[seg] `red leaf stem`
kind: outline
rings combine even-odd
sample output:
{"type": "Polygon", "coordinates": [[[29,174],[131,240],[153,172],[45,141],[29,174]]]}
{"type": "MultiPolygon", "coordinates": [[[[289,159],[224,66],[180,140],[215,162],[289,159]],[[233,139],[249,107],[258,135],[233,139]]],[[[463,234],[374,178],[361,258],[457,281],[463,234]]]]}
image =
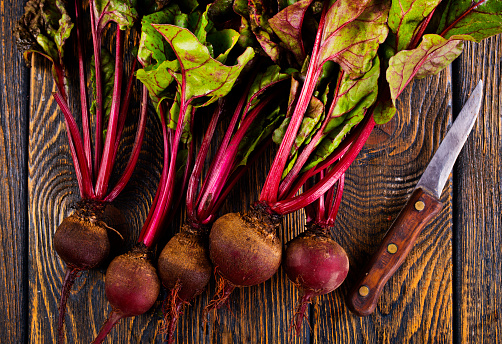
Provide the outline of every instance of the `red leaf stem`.
{"type": "Polygon", "coordinates": [[[360,152],[375,125],[375,122],[372,113],[365,121],[363,128],[360,134],[353,143],[348,151],[343,156],[334,168],[321,180],[317,182],[315,186],[304,192],[300,195],[283,201],[276,202],[270,206],[271,210],[280,215],[285,215],[300,209],[322,196],[342,176],[360,152]]]}
{"type": "Polygon", "coordinates": [[[195,199],[200,179],[204,165],[209,149],[218,121],[223,109],[223,101],[219,100],[207,130],[205,134],[200,148],[195,161],[193,170],[189,181],[186,199],[187,217],[193,221],[198,221],[195,210],[195,199]]]}
{"type": "Polygon", "coordinates": [[[167,137],[169,136],[167,127],[165,119],[165,113],[161,108],[160,115],[163,134],[163,143],[164,152],[163,167],[160,180],[156,192],[155,197],[153,201],[146,219],[143,225],[141,232],[139,236],[138,242],[142,242],[149,233],[150,229],[150,224],[155,214],[162,194],[166,188],[166,184],[168,173],[168,168],[170,160],[169,138],[167,137]]]}
{"type": "MultiPolygon", "coordinates": [[[[212,162],[207,173],[202,187],[198,197],[196,203],[200,205],[204,194],[202,190],[206,190],[208,187],[208,183],[212,180],[206,176],[214,176],[214,169],[217,168],[219,162],[223,160],[223,156],[226,154],[226,150],[231,138],[240,115],[245,103],[251,84],[248,84],[245,92],[243,93],[235,110],[229,125],[227,129],[223,140],[219,146],[216,155],[212,158],[212,162]]],[[[241,122],[244,117],[245,117],[246,113],[242,114],[241,122]]]]}
{"type": "MultiPolygon", "coordinates": [[[[326,204],[327,199],[328,201],[327,195],[323,195],[317,199],[317,207],[318,209],[316,218],[316,222],[320,223],[324,221],[326,218],[327,209],[326,204]]],[[[319,173],[320,180],[321,179],[325,176],[325,172],[324,170],[319,173]]],[[[334,186],[333,187],[329,189],[327,193],[332,190],[334,186]]]]}
{"type": "Polygon", "coordinates": [[[345,72],[341,71],[338,78],[337,85],[332,102],[323,123],[312,139],[302,151],[291,170],[286,176],[280,185],[278,190],[279,194],[278,199],[282,199],[288,192],[291,187],[297,178],[300,172],[304,165],[307,161],[311,154],[317,146],[322,138],[324,134],[324,130],[331,118],[330,116],[333,111],[335,106],[338,99],[341,82],[344,73],[345,72]]]}
{"type": "MultiPolygon", "coordinates": [[[[338,184],[336,190],[335,197],[333,203],[331,203],[332,196],[328,195],[328,199],[330,202],[330,209],[329,209],[326,221],[326,225],[329,226],[334,226],[337,214],[340,206],[343,193],[344,184],[345,178],[343,173],[338,181],[338,184]]],[[[332,192],[333,188],[329,190],[332,192]]]]}
{"type": "Polygon", "coordinates": [[[96,103],[95,126],[95,141],[94,170],[97,172],[101,163],[102,145],[103,119],[103,94],[102,85],[101,62],[101,31],[97,29],[98,22],[96,21],[95,14],[95,5],[94,0],[89,1],[90,9],[91,28],[92,34],[94,55],[96,82],[96,97],[95,101],[96,103]]]}
{"type": "Polygon", "coordinates": [[[112,101],[105,142],[102,158],[96,184],[96,194],[99,199],[104,199],[113,167],[115,159],[115,151],[117,136],[116,137],[120,111],[120,98],[122,86],[123,56],[122,31],[117,27],[116,34],[116,46],[115,63],[114,86],[112,97],[112,101]]]}
{"type": "MultiPolygon", "coordinates": [[[[140,238],[140,242],[144,243],[150,249],[155,243],[165,217],[171,206],[173,194],[176,171],[176,158],[177,156],[179,143],[185,126],[185,119],[189,104],[188,102],[183,102],[180,107],[180,111],[177,124],[176,131],[172,140],[170,149],[171,155],[169,165],[164,165],[164,169],[167,169],[167,178],[163,186],[157,203],[154,208],[154,212],[146,229],[142,230],[142,235],[140,238]]],[[[184,95],[185,94],[183,86],[180,99],[185,99],[184,95]]],[[[162,126],[165,127],[165,122],[162,126]]]]}
{"type": "Polygon", "coordinates": [[[245,119],[241,124],[239,128],[236,132],[228,146],[225,150],[224,155],[221,159],[216,161],[216,166],[210,175],[205,178],[208,179],[208,183],[202,193],[201,191],[202,196],[198,205],[197,213],[199,218],[205,218],[211,215],[211,210],[219,197],[227,179],[231,171],[235,164],[235,158],[237,154],[239,146],[248,129],[255,119],[269,102],[276,97],[276,93],[274,92],[256,106],[245,119]]]}
{"type": "Polygon", "coordinates": [[[58,104],[64,116],[66,125],[69,144],[76,174],[82,198],[89,198],[94,199],[95,195],[89,171],[85,162],[85,155],[83,147],[82,139],[81,139],[77,124],[62,94],[58,92],[53,94],[54,98],[58,104]]]}
{"type": "Polygon", "coordinates": [[[89,115],[87,96],[87,87],[86,82],[83,51],[82,52],[83,43],[81,35],[82,27],[82,21],[80,15],[80,5],[78,0],[75,0],[76,25],[76,29],[78,53],[79,75],[80,99],[81,107],[84,148],[86,158],[87,168],[89,169],[92,180],[94,177],[94,171],[92,165],[92,157],[91,134],[89,115]]]}
{"type": "MultiPolygon", "coordinates": [[[[181,184],[181,188],[178,188],[179,192],[176,192],[176,196],[175,200],[173,204],[172,210],[169,214],[172,218],[179,207],[183,198],[186,194],[185,190],[187,186],[191,169],[192,171],[192,165],[191,163],[193,159],[194,153],[194,140],[192,139],[189,144],[187,157],[185,163],[185,167],[181,184]]],[[[194,129],[195,108],[192,108],[192,111],[190,119],[190,132],[193,133],[194,129]]],[[[168,218],[169,223],[170,222],[168,218]]]]}
{"type": "MultiPolygon", "coordinates": [[[[138,160],[140,154],[146,126],[148,103],[148,93],[146,86],[143,86],[142,95],[142,99],[140,117],[137,130],[136,135],[131,154],[125,169],[121,177],[115,186],[110,193],[106,196],[104,200],[108,202],[112,202],[120,193],[128,182],[133,172],[138,160]]],[[[124,114],[120,115],[123,116],[124,114]]]]}
{"type": "Polygon", "coordinates": [[[136,58],[133,62],[133,65],[129,77],[125,93],[123,99],[121,103],[121,110],[119,118],[119,121],[116,138],[115,153],[118,149],[127,117],[131,96],[132,85],[134,80],[134,71],[136,70],[137,60],[136,58]]]}
{"type": "Polygon", "coordinates": [[[320,172],[324,168],[320,168],[322,167],[327,168],[326,167],[334,163],[342,157],[347,151],[352,143],[352,139],[348,137],[343,141],[344,145],[339,146],[327,159],[323,161],[322,165],[320,164],[315,168],[308,171],[300,175],[297,181],[286,196],[281,198],[281,200],[289,199],[295,196],[295,195],[309,178],[320,172]]]}
{"type": "Polygon", "coordinates": [[[303,85],[294,111],[284,137],[274,159],[273,163],[268,174],[259,198],[259,202],[265,202],[272,203],[277,201],[279,185],[281,180],[283,171],[287,161],[298,130],[301,124],[305,112],[310,102],[317,81],[322,70],[319,65],[319,50],[321,45],[322,35],[326,18],[328,3],[327,0],[324,5],[317,32],[310,62],[307,71],[305,81],[303,85]]]}
{"type": "Polygon", "coordinates": [[[245,173],[249,170],[249,166],[253,164],[258,158],[262,156],[263,151],[272,143],[272,139],[268,139],[265,143],[261,144],[259,148],[253,152],[250,159],[248,158],[246,165],[242,165],[236,168],[230,175],[227,179],[228,184],[225,184],[224,188],[221,192],[213,206],[210,209],[210,215],[200,221],[203,224],[207,224],[213,222],[215,219],[216,214],[234,186],[245,173]]]}

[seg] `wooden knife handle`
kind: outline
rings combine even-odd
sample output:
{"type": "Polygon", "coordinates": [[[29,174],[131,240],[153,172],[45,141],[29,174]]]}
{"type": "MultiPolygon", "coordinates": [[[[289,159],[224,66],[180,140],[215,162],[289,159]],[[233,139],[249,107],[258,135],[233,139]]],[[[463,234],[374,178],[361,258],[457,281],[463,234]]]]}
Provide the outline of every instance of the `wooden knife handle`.
{"type": "Polygon", "coordinates": [[[367,316],[373,312],[385,284],[404,261],[421,231],[434,216],[441,211],[443,204],[437,199],[419,188],[414,191],[407,203],[391,226],[382,243],[372,258],[368,266],[364,271],[361,278],[354,286],[348,297],[348,306],[354,313],[360,316],[367,316]]]}

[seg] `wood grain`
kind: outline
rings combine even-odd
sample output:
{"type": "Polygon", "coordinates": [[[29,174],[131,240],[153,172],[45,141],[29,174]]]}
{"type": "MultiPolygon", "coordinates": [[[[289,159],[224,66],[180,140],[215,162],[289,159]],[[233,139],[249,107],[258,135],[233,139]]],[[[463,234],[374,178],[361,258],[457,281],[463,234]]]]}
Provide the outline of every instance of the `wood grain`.
{"type": "MultiPolygon", "coordinates": [[[[502,38],[498,36],[480,44],[468,44],[459,62],[439,75],[415,82],[407,88],[398,101],[398,114],[390,123],[376,128],[360,156],[347,173],[343,202],[333,234],[350,256],[351,271],[345,284],[333,293],[318,298],[311,306],[301,336],[294,336],[288,331],[299,292],[287,279],[282,269],[266,284],[236,291],[228,306],[204,321],[202,311],[214,292],[215,283],[185,311],[178,326],[177,343],[245,344],[312,343],[501,343],[502,324],[499,318],[502,280],[501,226],[502,200],[500,157],[501,153],[501,68],[502,38]],[[359,270],[377,248],[387,229],[408,198],[450,124],[454,112],[458,110],[480,78],[485,80],[485,101],[478,121],[441,199],[445,206],[436,219],[423,231],[408,258],[384,289],[375,314],[360,319],[347,309],[345,297],[359,270]]],[[[0,0],[0,112],[0,172],[3,176],[0,191],[0,301],[6,307],[0,316],[0,341],[7,343],[54,343],[58,300],[65,266],[52,249],[52,235],[62,218],[70,213],[73,203],[78,200],[78,191],[62,118],[51,96],[53,85],[48,65],[37,57],[30,72],[25,69],[11,37],[12,24],[19,18],[25,1],[17,0],[8,2],[0,0]]],[[[140,162],[131,183],[117,201],[118,207],[126,214],[130,227],[128,246],[134,243],[148,211],[158,179],[161,161],[159,123],[152,114],[140,162]]],[[[110,310],[104,294],[103,269],[83,273],[77,281],[69,298],[65,330],[68,343],[90,343],[110,310]]],[[[161,296],[153,310],[142,316],[124,320],[111,331],[106,343],[162,343],[161,322],[161,296]]],[[[272,157],[270,151],[238,185],[222,211],[241,211],[256,199],[272,157]]],[[[303,212],[284,218],[280,236],[284,243],[303,230],[303,212]]],[[[135,125],[132,119],[128,124],[117,170],[123,168],[134,134],[135,125]]],[[[177,231],[182,219],[181,214],[166,231],[164,240],[177,231]]]]}
{"type": "Polygon", "coordinates": [[[501,226],[502,200],[502,170],[500,166],[502,150],[501,136],[502,132],[502,87],[501,82],[502,40],[500,35],[478,44],[468,44],[459,63],[459,72],[458,85],[460,93],[459,101],[463,103],[480,78],[484,81],[484,90],[485,96],[481,111],[470,138],[460,156],[457,172],[456,185],[456,214],[457,252],[460,317],[458,326],[460,330],[459,341],[463,343],[497,343],[502,341],[502,322],[500,317],[502,274],[501,264],[502,258],[501,246],[502,242],[501,226]]]}
{"type": "Polygon", "coordinates": [[[23,343],[26,339],[26,329],[27,283],[26,279],[27,271],[26,267],[27,229],[26,199],[27,191],[26,183],[27,173],[27,123],[28,117],[26,99],[28,88],[27,78],[28,74],[21,57],[12,39],[12,31],[17,19],[21,14],[23,9],[22,2],[17,2],[8,5],[2,0],[0,6],[0,87],[0,173],[1,177],[0,190],[0,282],[0,303],[4,308],[0,315],[0,337],[2,342],[9,343],[23,343]]]}
{"type": "Polygon", "coordinates": [[[375,129],[371,138],[356,161],[349,170],[341,209],[333,232],[336,239],[346,250],[350,258],[351,268],[346,282],[332,294],[319,298],[315,305],[314,330],[314,343],[438,343],[451,342],[452,291],[451,286],[451,182],[444,191],[441,200],[444,204],[443,210],[423,231],[404,263],[385,287],[375,312],[368,317],[360,318],[349,311],[345,302],[346,295],[370,257],[376,250],[393,220],[406,202],[445,133],[451,119],[451,98],[450,73],[448,69],[438,76],[415,82],[407,88],[398,100],[398,113],[390,123],[375,129]]]}

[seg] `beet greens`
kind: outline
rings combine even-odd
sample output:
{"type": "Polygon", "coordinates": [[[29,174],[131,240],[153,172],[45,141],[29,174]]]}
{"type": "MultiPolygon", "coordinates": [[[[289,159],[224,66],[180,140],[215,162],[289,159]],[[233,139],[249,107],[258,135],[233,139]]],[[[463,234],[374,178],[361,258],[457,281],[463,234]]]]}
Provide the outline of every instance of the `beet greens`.
{"type": "MultiPolygon", "coordinates": [[[[114,325],[122,318],[143,314],[151,308],[157,299],[160,289],[160,283],[156,270],[151,261],[153,250],[167,222],[176,212],[187,184],[194,150],[192,137],[196,109],[214,103],[230,91],[245,66],[254,56],[252,49],[248,49],[236,58],[235,64],[229,66],[222,63],[237,41],[230,39],[228,45],[221,53],[206,41],[211,29],[206,12],[199,12],[194,8],[188,15],[182,12],[177,4],[171,4],[159,12],[146,17],[143,22],[144,27],[139,56],[144,68],[138,71],[137,76],[147,87],[158,112],[163,130],[164,150],[164,163],[158,188],[146,220],[139,236],[138,243],[132,251],[114,259],[107,270],[105,283],[106,293],[113,310],[93,343],[101,343],[114,325]],[[187,27],[171,25],[170,21],[187,27]],[[186,146],[186,153],[183,155],[182,145],[186,146]],[[173,87],[169,87],[174,80],[173,87]]],[[[232,37],[237,35],[231,32],[224,32],[232,37]]]]}
{"type": "Polygon", "coordinates": [[[24,50],[24,57],[28,61],[33,53],[40,54],[52,62],[52,72],[57,88],[54,97],[65,119],[69,145],[81,198],[76,210],[60,224],[53,238],[55,250],[66,264],[66,273],[61,294],[58,325],[58,341],[62,343],[64,339],[63,331],[66,303],[70,290],[79,271],[95,268],[106,259],[110,250],[110,230],[121,235],[113,226],[117,224],[117,219],[107,217],[107,207],[121,192],[130,178],[138,159],[145,128],[147,110],[145,89],[140,113],[136,137],[128,163],[121,177],[111,189],[109,183],[129,107],[133,80],[132,73],[124,86],[124,31],[130,28],[138,17],[134,2],[100,1],[90,1],[90,14],[94,60],[94,68],[91,79],[94,89],[92,107],[88,103],[86,65],[87,61],[83,51],[82,4],[75,0],[75,24],[73,24],[64,1],[29,0],[25,8],[25,13],[16,27],[15,34],[18,44],[24,50]],[[63,56],[66,42],[75,26],[76,36],[81,112],[81,133],[75,117],[70,108],[67,89],[67,72],[63,56]],[[115,41],[116,45],[114,55],[101,46],[103,31],[112,23],[116,26],[115,41]],[[93,120],[94,127],[91,126],[91,114],[94,115],[93,120]],[[94,140],[90,137],[94,128],[94,140]],[[94,155],[92,150],[94,144],[94,155]]]}
{"type": "MultiPolygon", "coordinates": [[[[437,11],[438,2],[414,1],[389,1],[375,0],[352,2],[347,0],[323,1],[322,10],[310,0],[303,0],[287,6],[280,6],[279,13],[273,13],[273,6],[263,0],[254,0],[245,5],[241,0],[234,3],[234,9],[242,18],[242,26],[252,33],[264,52],[276,63],[302,66],[291,86],[289,108],[286,118],[274,135],[275,141],[280,144],[259,198],[254,207],[261,214],[255,216],[259,221],[265,217],[265,222],[305,207],[319,199],[323,199],[343,176],[364,145],[374,126],[387,121],[395,114],[394,102],[406,85],[414,78],[437,73],[461,53],[461,40],[478,40],[500,31],[500,5],[483,1],[460,3],[445,1],[437,11]],[[321,175],[312,183],[306,183],[310,178],[321,175]],[[491,22],[483,24],[483,18],[489,18],[491,22]],[[314,31],[316,40],[309,39],[314,31]]],[[[211,239],[214,231],[225,233],[221,228],[233,223],[228,219],[216,221],[211,232],[211,239]]],[[[237,251],[241,244],[230,239],[220,249],[237,251]]],[[[223,263],[213,261],[225,278],[232,274],[231,270],[222,272],[223,263]]],[[[263,224],[265,236],[274,235],[272,226],[263,224]]],[[[241,280],[233,284],[249,285],[241,280]]],[[[256,259],[248,259],[256,266],[256,259]]]]}

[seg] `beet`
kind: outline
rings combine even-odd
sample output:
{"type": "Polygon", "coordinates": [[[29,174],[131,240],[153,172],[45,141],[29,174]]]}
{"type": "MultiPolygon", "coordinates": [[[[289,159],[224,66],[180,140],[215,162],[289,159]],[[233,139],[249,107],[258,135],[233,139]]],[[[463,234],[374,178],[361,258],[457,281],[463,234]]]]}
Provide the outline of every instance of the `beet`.
{"type": "Polygon", "coordinates": [[[220,307],[228,298],[232,290],[237,286],[251,286],[259,284],[271,278],[280,266],[282,254],[282,245],[276,233],[281,217],[270,216],[259,209],[252,209],[249,215],[242,215],[238,213],[228,213],[215,221],[210,232],[209,243],[210,257],[218,274],[223,278],[218,282],[224,284],[218,286],[219,293],[205,311],[220,307]]]}
{"type": "Polygon", "coordinates": [[[63,220],[55,232],[53,239],[54,248],[63,261],[68,265],[81,270],[91,269],[97,266],[107,258],[110,250],[107,227],[99,219],[95,212],[91,216],[85,211],[79,209],[63,220]]]}
{"type": "Polygon", "coordinates": [[[64,343],[63,329],[65,317],[66,305],[69,294],[77,275],[82,271],[92,269],[104,263],[108,257],[111,249],[111,242],[116,245],[126,231],[127,226],[121,212],[115,207],[107,203],[84,200],[77,203],[77,209],[59,225],[53,237],[53,244],[57,253],[66,264],[66,270],[60,298],[58,324],[58,343],[64,343]]]}
{"type": "Polygon", "coordinates": [[[181,231],[174,236],[166,245],[159,256],[158,263],[158,270],[160,278],[164,286],[168,290],[169,295],[164,302],[165,317],[164,326],[164,330],[169,344],[174,342],[174,334],[179,316],[183,309],[191,300],[204,291],[211,277],[213,271],[213,267],[209,258],[209,254],[207,244],[207,232],[192,228],[188,225],[184,225],[181,231]]]}
{"type": "Polygon", "coordinates": [[[301,324],[308,305],[314,297],[332,292],[342,284],[348,274],[349,266],[349,261],[346,252],[339,244],[329,237],[329,234],[325,230],[312,226],[303,233],[287,243],[283,265],[285,271],[288,277],[296,286],[302,290],[302,297],[297,309],[294,320],[295,324],[296,332],[299,333],[301,328],[301,324]]]}
{"type": "Polygon", "coordinates": [[[149,250],[143,244],[138,244],[129,252],[115,258],[108,267],[105,278],[105,290],[107,298],[113,309],[105,323],[93,343],[101,343],[109,332],[118,321],[123,318],[142,314],[148,311],[154,304],[158,297],[160,290],[160,282],[155,269],[149,257],[149,250]]]}

